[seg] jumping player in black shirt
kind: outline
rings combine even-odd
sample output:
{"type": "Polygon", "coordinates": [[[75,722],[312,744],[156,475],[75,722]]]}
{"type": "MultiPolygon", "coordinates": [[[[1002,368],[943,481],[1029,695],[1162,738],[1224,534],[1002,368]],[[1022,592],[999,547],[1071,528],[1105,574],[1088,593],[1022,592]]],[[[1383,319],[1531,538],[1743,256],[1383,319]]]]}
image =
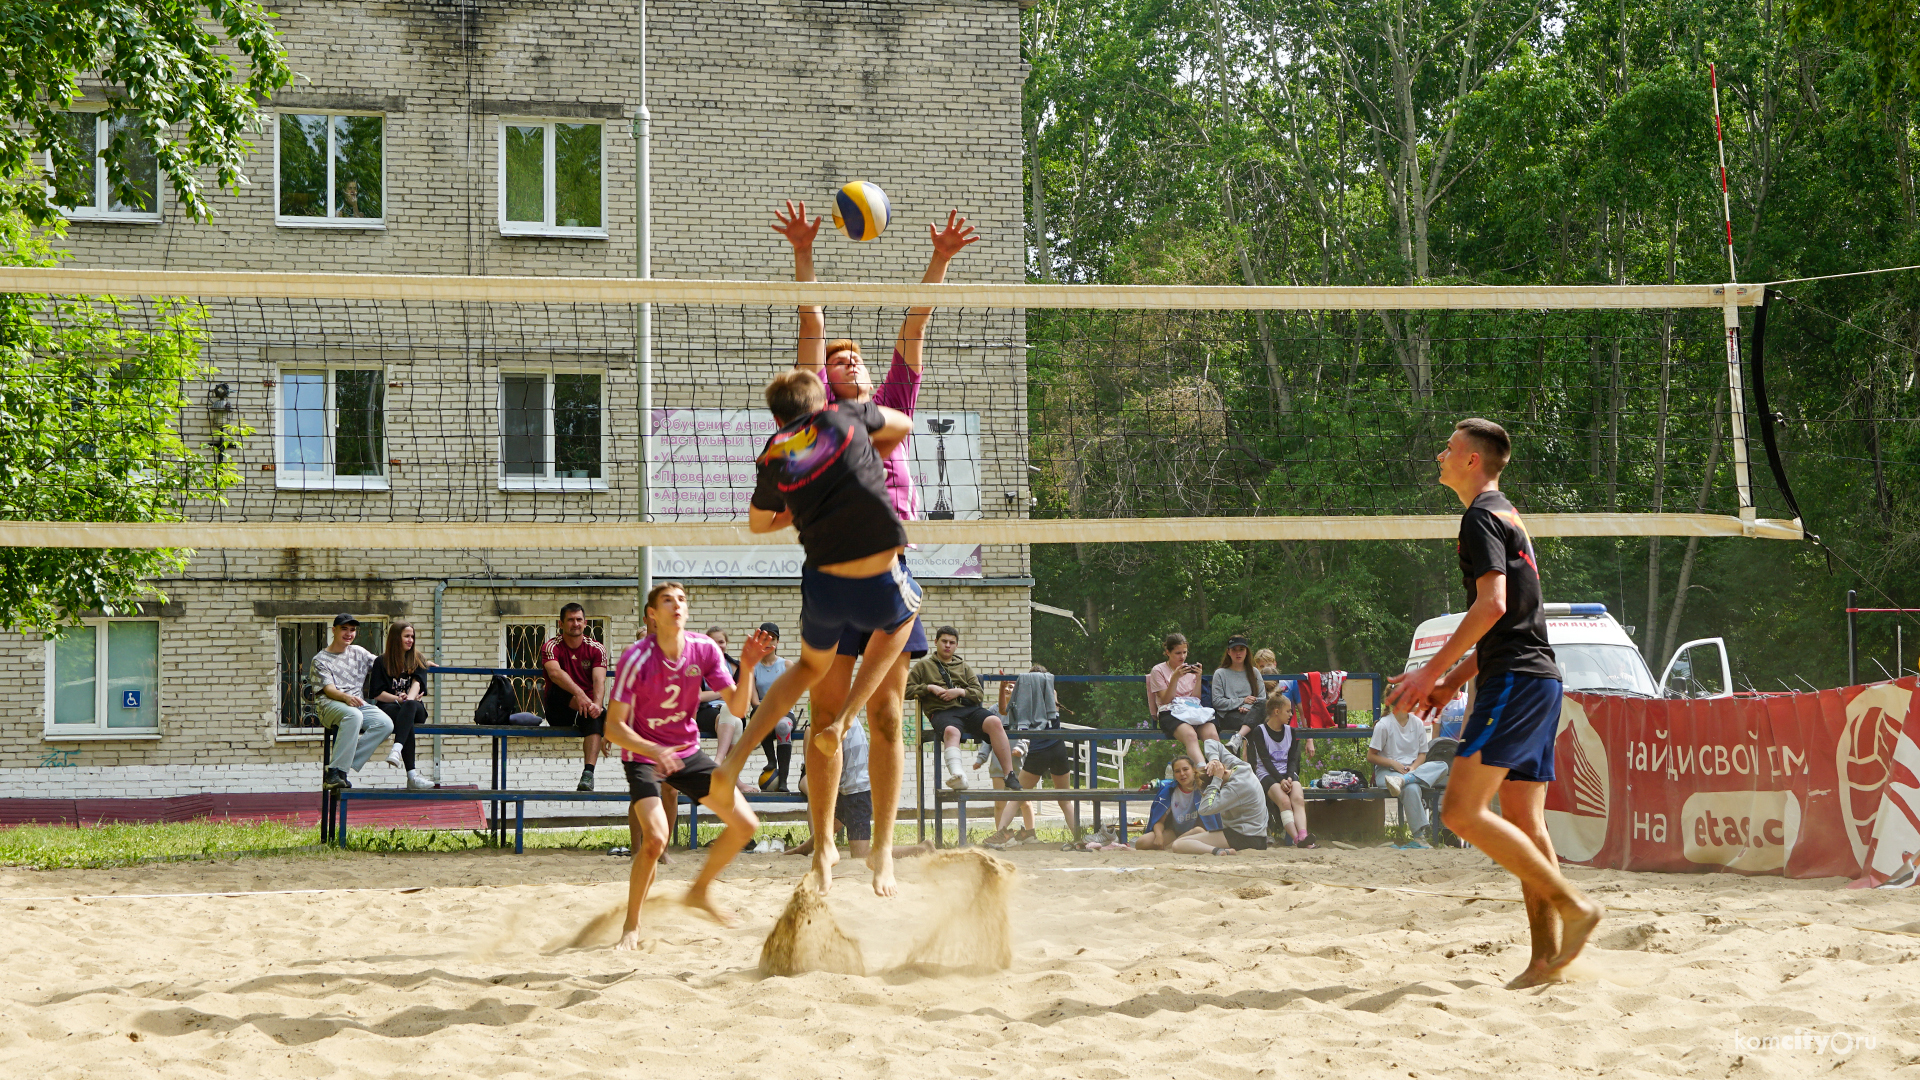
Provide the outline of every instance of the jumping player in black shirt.
{"type": "Polygon", "coordinates": [[[824,384],[811,372],[796,369],[777,376],[767,387],[765,399],[779,427],[759,457],[756,487],[750,503],[750,529],[759,534],[794,526],[807,556],[802,570],[801,655],[772,685],[750,719],[742,739],[715,775],[714,786],[735,783],[748,753],[809,689],[827,675],[845,631],[870,633],[856,677],[836,716],[812,716],[810,738],[836,748],[822,768],[808,768],[807,787],[815,844],[813,870],[821,893],[830,889],[832,867],[838,860],[833,823],[841,772],[840,727],[859,712],[892,669],[914,628],[922,596],[903,559],[907,536],[888,494],[882,456],[911,433],[911,420],[903,413],[864,401],[826,402],[824,384]]]}
{"type": "Polygon", "coordinates": [[[1445,825],[1521,879],[1532,940],[1532,961],[1508,988],[1558,981],[1599,923],[1602,912],[1561,874],[1543,813],[1547,783],[1552,780],[1562,690],[1556,661],[1547,637],[1535,550],[1516,510],[1499,490],[1498,479],[1510,456],[1511,443],[1504,429],[1489,420],[1461,420],[1440,455],[1440,483],[1454,491],[1467,508],[1461,523],[1457,552],[1471,608],[1437,655],[1421,668],[1392,678],[1388,701],[1422,714],[1445,705],[1468,679],[1477,677],[1474,709],[1463,730],[1441,811],[1445,825]],[[1490,809],[1496,792],[1502,805],[1499,814],[1490,809]]]}

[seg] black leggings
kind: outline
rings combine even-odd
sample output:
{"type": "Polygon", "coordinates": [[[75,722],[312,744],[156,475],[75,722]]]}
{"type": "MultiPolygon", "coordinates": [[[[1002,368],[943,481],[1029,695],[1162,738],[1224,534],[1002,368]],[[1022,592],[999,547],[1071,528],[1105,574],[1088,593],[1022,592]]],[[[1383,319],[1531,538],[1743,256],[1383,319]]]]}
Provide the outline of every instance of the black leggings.
{"type": "Polygon", "coordinates": [[[394,702],[374,702],[393,722],[393,737],[395,744],[401,747],[405,768],[409,771],[416,769],[416,746],[415,725],[425,723],[427,719],[425,704],[420,699],[394,702]]]}

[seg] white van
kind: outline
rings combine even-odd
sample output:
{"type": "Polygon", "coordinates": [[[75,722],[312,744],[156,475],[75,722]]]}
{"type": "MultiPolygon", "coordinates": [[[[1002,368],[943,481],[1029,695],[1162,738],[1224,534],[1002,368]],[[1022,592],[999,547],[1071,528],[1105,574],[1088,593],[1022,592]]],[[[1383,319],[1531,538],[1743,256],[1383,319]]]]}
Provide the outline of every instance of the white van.
{"type": "MultiPolygon", "coordinates": [[[[1639,650],[1604,605],[1598,603],[1560,604],[1543,604],[1549,641],[1554,650],[1565,689],[1653,697],[1715,698],[1731,696],[1733,687],[1724,640],[1717,637],[1686,642],[1675,651],[1657,685],[1639,650]]],[[[1414,633],[1406,670],[1420,666],[1437,653],[1464,618],[1464,612],[1440,616],[1420,623],[1414,633]]]]}

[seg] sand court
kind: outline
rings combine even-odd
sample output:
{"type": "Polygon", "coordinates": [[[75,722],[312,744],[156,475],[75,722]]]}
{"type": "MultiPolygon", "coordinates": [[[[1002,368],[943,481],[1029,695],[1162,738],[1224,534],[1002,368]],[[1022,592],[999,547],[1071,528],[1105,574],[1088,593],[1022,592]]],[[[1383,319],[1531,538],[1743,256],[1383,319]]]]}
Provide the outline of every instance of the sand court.
{"type": "Polygon", "coordinates": [[[676,904],[698,861],[676,852],[642,921],[643,951],[613,952],[627,862],[588,854],[317,855],[83,871],[0,871],[0,906],[13,932],[0,982],[0,1066],[10,1076],[878,1076],[1243,1077],[1276,1076],[1691,1076],[1920,1075],[1920,894],[1843,890],[1839,882],[1571,870],[1576,881],[1614,909],[1568,983],[1515,993],[1501,988],[1526,962],[1526,925],[1510,878],[1475,851],[1265,852],[1229,859],[1025,848],[998,854],[1012,869],[1004,971],[956,970],[969,934],[986,954],[999,946],[977,926],[934,937],[960,920],[954,876],[925,859],[903,861],[900,899],[874,898],[858,861],[846,861],[825,906],[862,953],[867,974],[760,975],[762,948],[806,867],[801,859],[744,854],[720,888],[742,925],[725,930],[676,904]],[[1747,1048],[1744,1039],[1847,1034],[1849,1049],[1747,1048]]]}

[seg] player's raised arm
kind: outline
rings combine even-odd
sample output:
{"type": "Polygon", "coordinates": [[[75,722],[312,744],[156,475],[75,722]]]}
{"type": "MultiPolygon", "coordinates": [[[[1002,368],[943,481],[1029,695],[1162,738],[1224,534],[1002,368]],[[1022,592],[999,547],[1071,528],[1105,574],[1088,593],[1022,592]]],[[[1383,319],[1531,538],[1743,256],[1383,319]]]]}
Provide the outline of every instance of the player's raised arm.
{"type": "Polygon", "coordinates": [[[907,414],[882,406],[875,406],[885,421],[884,426],[870,433],[870,438],[876,451],[883,456],[912,433],[912,419],[907,414]]]}
{"type": "MultiPolygon", "coordinates": [[[[821,223],[819,216],[808,221],[805,203],[787,200],[784,211],[777,209],[774,230],[787,238],[794,251],[794,281],[811,282],[816,280],[813,262],[813,245],[821,223]]],[[[799,329],[796,367],[819,374],[823,371],[825,362],[824,315],[820,305],[802,305],[798,307],[799,329]]]]}
{"type": "MultiPolygon", "coordinates": [[[[947,224],[944,229],[935,224],[929,224],[929,234],[934,250],[921,283],[934,284],[943,282],[949,263],[963,248],[979,240],[975,230],[957,210],[950,210],[947,224]]],[[[925,332],[933,309],[929,306],[911,308],[902,325],[895,345],[904,363],[917,373],[921,370],[925,332]]]]}

